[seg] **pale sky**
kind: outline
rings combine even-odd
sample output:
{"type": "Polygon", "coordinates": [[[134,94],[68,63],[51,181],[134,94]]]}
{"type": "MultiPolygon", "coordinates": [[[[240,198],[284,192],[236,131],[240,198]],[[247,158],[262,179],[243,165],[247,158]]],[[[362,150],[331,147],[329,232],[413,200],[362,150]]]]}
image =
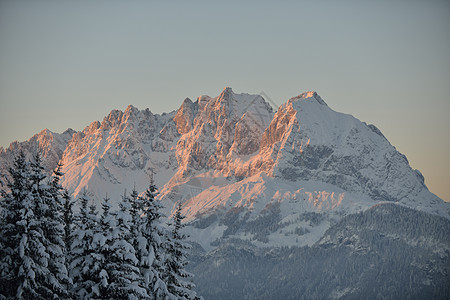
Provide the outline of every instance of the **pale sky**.
{"type": "Polygon", "coordinates": [[[169,112],[178,108],[185,97],[193,99],[203,94],[217,96],[225,86],[231,86],[235,92],[259,93],[263,90],[277,105],[286,102],[289,98],[309,90],[316,90],[332,109],[353,115],[362,121],[375,124],[398,150],[406,155],[412,167],[421,171],[430,190],[445,200],[450,202],[450,117],[450,1],[248,1],[224,1],[220,2],[196,1],[173,1],[169,3],[153,1],[4,1],[0,2],[0,146],[6,147],[14,140],[24,141],[45,128],[58,133],[70,128],[81,130],[94,120],[101,120],[114,108],[124,110],[130,103],[141,109],[148,108],[155,113],[169,112]]]}

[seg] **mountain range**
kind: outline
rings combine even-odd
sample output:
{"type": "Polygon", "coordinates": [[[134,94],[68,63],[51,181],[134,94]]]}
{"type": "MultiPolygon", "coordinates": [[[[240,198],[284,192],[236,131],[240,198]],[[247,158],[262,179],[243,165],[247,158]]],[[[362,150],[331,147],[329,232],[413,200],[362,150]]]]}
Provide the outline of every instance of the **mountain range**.
{"type": "Polygon", "coordinates": [[[0,171],[5,174],[18,151],[23,150],[29,158],[38,151],[43,155],[45,168],[49,172],[62,162],[64,175],[61,183],[75,196],[87,188],[99,204],[106,193],[119,201],[121,194],[134,188],[143,191],[151,179],[160,187],[159,197],[169,217],[177,202],[182,202],[187,225],[186,230],[194,246],[191,270],[195,274],[200,294],[212,299],[247,298],[293,299],[306,298],[420,298],[424,296],[443,298],[450,294],[450,205],[429,191],[420,172],[411,168],[406,157],[395,149],[376,126],[362,122],[352,116],[332,110],[316,92],[306,92],[290,99],[276,110],[260,95],[240,94],[227,87],[217,97],[201,96],[194,101],[186,97],[177,111],[155,115],[148,109],[140,110],[130,105],[125,111],[113,110],[101,122],[95,121],[81,131],[67,130],[59,135],[46,129],[24,142],[14,142],[6,149],[0,148],[0,171]]]}

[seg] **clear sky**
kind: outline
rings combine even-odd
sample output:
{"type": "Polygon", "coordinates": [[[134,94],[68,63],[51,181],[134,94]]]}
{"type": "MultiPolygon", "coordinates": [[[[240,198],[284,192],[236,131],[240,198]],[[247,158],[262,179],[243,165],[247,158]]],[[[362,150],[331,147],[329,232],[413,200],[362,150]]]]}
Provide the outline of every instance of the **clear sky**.
{"type": "Polygon", "coordinates": [[[231,86],[235,92],[259,93],[263,90],[275,103],[280,104],[304,91],[315,90],[335,110],[351,114],[363,121],[375,124],[398,150],[407,156],[412,166],[422,171],[429,189],[445,200],[450,202],[450,117],[450,1],[247,1],[165,1],[1,1],[0,6],[0,146],[6,147],[14,140],[23,141],[45,128],[59,133],[70,127],[79,131],[94,120],[101,120],[114,108],[125,110],[128,104],[160,113],[177,109],[185,97],[193,99],[202,94],[217,96],[224,86],[231,86]]]}

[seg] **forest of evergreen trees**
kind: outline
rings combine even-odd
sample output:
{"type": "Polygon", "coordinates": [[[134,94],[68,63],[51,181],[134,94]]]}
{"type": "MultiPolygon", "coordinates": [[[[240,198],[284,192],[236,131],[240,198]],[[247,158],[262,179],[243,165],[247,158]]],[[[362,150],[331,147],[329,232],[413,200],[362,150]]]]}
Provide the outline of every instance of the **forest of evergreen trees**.
{"type": "MultiPolygon", "coordinates": [[[[441,217],[393,203],[385,203],[357,213],[345,216],[327,230],[321,239],[311,246],[297,247],[258,247],[248,241],[235,238],[221,241],[212,253],[194,253],[187,268],[196,275],[196,290],[207,299],[307,299],[449,299],[450,293],[450,220],[441,217]]],[[[311,222],[320,221],[320,214],[305,214],[300,217],[311,222]]]]}
{"type": "Polygon", "coordinates": [[[162,224],[161,205],[155,199],[157,188],[152,182],[141,197],[135,189],[129,194],[123,194],[117,211],[112,211],[108,196],[103,199],[100,213],[89,197],[89,193],[85,191],[76,199],[72,199],[68,192],[60,186],[61,166],[57,168],[51,177],[45,174],[40,156],[36,155],[32,161],[27,161],[24,154],[20,153],[16,158],[8,176],[4,178],[0,196],[0,299],[201,299],[193,289],[192,275],[185,270],[187,262],[187,251],[190,247],[181,231],[183,218],[180,204],[167,230],[162,224]],[[77,210],[73,209],[76,201],[77,210]]]}

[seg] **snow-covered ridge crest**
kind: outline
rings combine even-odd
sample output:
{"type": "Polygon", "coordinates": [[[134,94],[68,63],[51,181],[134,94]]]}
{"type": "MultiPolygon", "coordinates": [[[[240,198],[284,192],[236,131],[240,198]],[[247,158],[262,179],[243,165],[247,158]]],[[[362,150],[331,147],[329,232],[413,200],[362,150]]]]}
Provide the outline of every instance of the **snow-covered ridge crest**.
{"type": "Polygon", "coordinates": [[[117,185],[138,181],[138,186],[146,184],[150,175],[154,172],[160,176],[159,186],[164,186],[167,182],[177,184],[204,170],[218,170],[230,176],[234,175],[233,163],[258,152],[261,135],[272,119],[273,111],[270,105],[259,95],[239,94],[233,92],[231,88],[225,88],[218,97],[200,96],[194,103],[187,97],[178,110],[167,114],[160,115],[152,114],[148,109],[140,110],[130,105],[125,111],[113,110],[102,122],[94,121],[81,132],[76,133],[68,145],[62,156],[66,174],[62,181],[77,194],[85,187],[94,187],[99,186],[101,190],[117,185]],[[140,180],[134,180],[137,175],[140,180]]]}
{"type": "Polygon", "coordinates": [[[176,156],[181,168],[177,174],[177,180],[181,180],[200,170],[210,168],[223,171],[231,176],[234,172],[231,166],[238,156],[254,154],[259,148],[260,136],[270,121],[273,115],[273,111],[270,105],[259,95],[239,94],[234,93],[231,88],[226,87],[218,97],[212,98],[208,96],[200,96],[195,104],[185,102],[176,115],[177,128],[182,127],[181,136],[176,146],[176,156]],[[191,130],[187,130],[186,124],[192,124],[191,130]]]}
{"type": "MultiPolygon", "coordinates": [[[[69,143],[62,157],[65,175],[62,181],[76,196],[86,187],[96,191],[95,196],[101,199],[107,191],[116,192],[125,189],[135,182],[142,187],[148,181],[150,170],[154,167],[150,161],[150,154],[157,151],[159,145],[152,143],[159,139],[159,134],[167,123],[173,118],[174,113],[160,115],[154,114],[148,109],[140,110],[130,104],[125,111],[114,110],[101,122],[93,122],[81,132],[75,134],[69,143]],[[134,177],[138,176],[139,180],[134,177]]],[[[164,160],[169,159],[165,155],[164,160]]]]}
{"type": "Polygon", "coordinates": [[[299,100],[312,101],[316,100],[319,104],[327,106],[327,105],[323,99],[314,91],[309,91],[299,95],[288,100],[288,104],[289,103],[299,100]]]}
{"type": "Polygon", "coordinates": [[[29,139],[28,141],[22,142],[14,141],[16,142],[11,143],[9,147],[5,149],[1,148],[0,151],[0,172],[3,174],[7,174],[8,167],[12,167],[12,162],[14,161],[14,157],[22,150],[26,155],[27,159],[31,159],[38,151],[43,158],[43,165],[46,171],[50,173],[55,169],[69,141],[76,132],[70,128],[61,134],[52,132],[48,129],[43,130],[29,139]]]}

